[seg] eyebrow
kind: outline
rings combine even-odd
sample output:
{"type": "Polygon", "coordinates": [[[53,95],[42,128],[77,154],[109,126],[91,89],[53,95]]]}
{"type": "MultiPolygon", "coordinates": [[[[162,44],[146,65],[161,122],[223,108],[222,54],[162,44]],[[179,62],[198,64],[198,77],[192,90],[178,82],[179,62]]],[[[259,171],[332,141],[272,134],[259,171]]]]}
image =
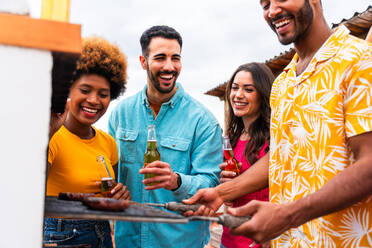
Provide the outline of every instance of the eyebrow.
{"type": "MultiPolygon", "coordinates": [[[[88,84],[81,84],[80,87],[94,88],[90,85],[88,84]]],[[[110,88],[100,88],[100,90],[110,91],[110,88]]]]}
{"type": "MultiPolygon", "coordinates": [[[[156,54],[152,57],[162,57],[167,55],[164,53],[159,53],[161,54],[156,54]]],[[[179,54],[173,54],[172,57],[181,57],[181,55],[179,54]]]]}
{"type": "MultiPolygon", "coordinates": [[[[255,87],[255,85],[253,84],[245,84],[242,86],[251,86],[255,87]]],[[[240,85],[238,83],[234,83],[234,82],[231,84],[240,85]]]]}

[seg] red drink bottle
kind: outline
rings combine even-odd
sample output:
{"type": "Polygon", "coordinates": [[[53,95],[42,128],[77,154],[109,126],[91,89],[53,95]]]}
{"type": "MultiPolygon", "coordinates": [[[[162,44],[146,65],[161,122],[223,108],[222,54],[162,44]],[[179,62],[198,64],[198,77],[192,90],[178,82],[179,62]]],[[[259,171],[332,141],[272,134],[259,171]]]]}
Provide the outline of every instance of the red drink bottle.
{"type": "Polygon", "coordinates": [[[224,152],[225,161],[227,164],[227,166],[223,169],[227,171],[232,171],[238,174],[240,173],[240,166],[236,159],[235,159],[232,148],[230,142],[229,137],[227,136],[223,136],[223,154],[224,152]]]}

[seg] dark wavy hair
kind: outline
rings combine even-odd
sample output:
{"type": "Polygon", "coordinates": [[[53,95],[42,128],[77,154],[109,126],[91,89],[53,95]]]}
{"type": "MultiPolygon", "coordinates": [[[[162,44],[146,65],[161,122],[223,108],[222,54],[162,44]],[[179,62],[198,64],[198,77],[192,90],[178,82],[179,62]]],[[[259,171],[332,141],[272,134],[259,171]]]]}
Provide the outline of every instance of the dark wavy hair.
{"type": "MultiPolygon", "coordinates": [[[[244,129],[244,124],[242,118],[234,115],[230,99],[231,87],[237,73],[241,71],[251,72],[255,87],[258,93],[260,101],[260,113],[258,117],[250,126],[248,132],[250,138],[244,150],[246,160],[251,164],[255,163],[258,159],[259,152],[265,144],[265,140],[269,142],[270,116],[270,109],[269,100],[272,84],[275,78],[270,68],[263,63],[248,63],[239,66],[235,71],[228,82],[225,94],[225,99],[228,103],[228,115],[227,134],[230,138],[232,146],[234,149],[244,129]]],[[[265,153],[270,149],[267,146],[265,153]]]]}
{"type": "Polygon", "coordinates": [[[102,38],[94,36],[92,37],[84,38],[82,41],[82,51],[76,65],[76,68],[73,75],[72,83],[78,80],[82,75],[91,74],[96,74],[105,78],[110,83],[110,94],[111,100],[115,99],[125,91],[127,80],[127,60],[125,54],[120,50],[118,46],[113,44],[102,38]]]}
{"type": "Polygon", "coordinates": [[[182,38],[180,34],[173,28],[165,25],[157,25],[159,26],[154,26],[150,28],[143,32],[141,36],[140,41],[142,51],[142,55],[146,57],[148,56],[148,47],[150,43],[152,38],[159,37],[167,39],[175,39],[177,40],[179,44],[181,49],[182,49],[182,38]]]}

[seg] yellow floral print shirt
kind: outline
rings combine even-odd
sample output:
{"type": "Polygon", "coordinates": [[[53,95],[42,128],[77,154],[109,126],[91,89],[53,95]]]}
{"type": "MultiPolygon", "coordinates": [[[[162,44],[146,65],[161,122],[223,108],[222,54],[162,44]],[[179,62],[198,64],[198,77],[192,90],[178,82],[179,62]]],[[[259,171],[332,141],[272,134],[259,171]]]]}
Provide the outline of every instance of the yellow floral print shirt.
{"type": "MultiPolygon", "coordinates": [[[[315,55],[305,71],[297,77],[296,68],[297,54],[275,81],[273,85],[270,102],[272,110],[271,119],[270,160],[269,180],[270,194],[270,202],[279,203],[291,202],[310,194],[318,190],[333,177],[352,164],[352,155],[346,144],[347,138],[372,130],[372,44],[349,35],[346,27],[340,25],[315,55]]],[[[339,212],[313,220],[297,228],[291,229],[272,241],[273,247],[372,247],[372,196],[351,207],[339,212]]]]}

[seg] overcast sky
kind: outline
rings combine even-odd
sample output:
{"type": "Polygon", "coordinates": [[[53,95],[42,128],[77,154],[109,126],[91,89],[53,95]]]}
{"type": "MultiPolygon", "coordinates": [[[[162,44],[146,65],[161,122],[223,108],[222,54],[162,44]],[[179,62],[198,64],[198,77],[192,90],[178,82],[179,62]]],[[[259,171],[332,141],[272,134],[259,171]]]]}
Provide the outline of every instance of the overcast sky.
{"type": "MultiPolygon", "coordinates": [[[[82,36],[99,35],[118,45],[127,56],[128,60],[128,71],[129,79],[126,91],[121,99],[134,94],[143,88],[146,83],[146,74],[140,66],[139,61],[140,50],[139,39],[143,31],[154,25],[168,25],[174,27],[181,35],[183,39],[182,61],[183,67],[178,80],[183,86],[185,90],[211,110],[223,126],[223,104],[218,98],[204,95],[206,91],[226,81],[237,67],[241,64],[254,61],[263,62],[289,49],[292,46],[281,46],[276,37],[263,18],[259,0],[186,0],[182,1],[178,0],[70,0],[71,5],[70,16],[70,23],[82,24],[82,36]]],[[[354,12],[363,12],[371,4],[371,0],[322,0],[324,11],[328,24],[338,23],[344,18],[348,19],[353,16],[354,12]]],[[[112,102],[107,113],[95,126],[107,131],[107,119],[112,108],[117,102],[112,102]]],[[[37,17],[41,0],[30,0],[32,15],[37,17]]]]}

